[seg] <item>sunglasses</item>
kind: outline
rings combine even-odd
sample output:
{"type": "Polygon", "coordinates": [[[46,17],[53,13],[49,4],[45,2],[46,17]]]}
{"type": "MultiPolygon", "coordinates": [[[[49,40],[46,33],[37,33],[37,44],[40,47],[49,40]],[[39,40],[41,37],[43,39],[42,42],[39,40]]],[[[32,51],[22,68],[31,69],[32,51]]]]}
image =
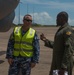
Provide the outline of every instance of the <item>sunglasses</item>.
{"type": "Polygon", "coordinates": [[[26,20],[28,22],[32,22],[32,20],[27,19],[23,19],[26,20]]]}

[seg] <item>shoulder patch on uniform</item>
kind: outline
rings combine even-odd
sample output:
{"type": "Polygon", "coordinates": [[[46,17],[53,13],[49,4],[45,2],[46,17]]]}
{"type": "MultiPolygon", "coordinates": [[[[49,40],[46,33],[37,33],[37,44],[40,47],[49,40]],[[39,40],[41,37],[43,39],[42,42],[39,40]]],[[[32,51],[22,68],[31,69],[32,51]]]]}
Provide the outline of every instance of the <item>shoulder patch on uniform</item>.
{"type": "Polygon", "coordinates": [[[71,35],[71,31],[69,31],[65,33],[68,35],[71,35]]]}

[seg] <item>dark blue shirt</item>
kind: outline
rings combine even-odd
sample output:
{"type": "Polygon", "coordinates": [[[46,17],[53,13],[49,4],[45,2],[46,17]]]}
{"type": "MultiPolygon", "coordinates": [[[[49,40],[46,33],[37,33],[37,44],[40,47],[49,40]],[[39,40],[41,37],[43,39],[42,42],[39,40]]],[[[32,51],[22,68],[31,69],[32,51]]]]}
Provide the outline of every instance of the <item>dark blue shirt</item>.
{"type": "MultiPolygon", "coordinates": [[[[34,53],[33,57],[29,58],[31,59],[31,62],[38,63],[39,59],[40,48],[39,43],[39,39],[37,34],[35,33],[34,39],[33,42],[34,53]]],[[[7,60],[9,58],[13,58],[13,54],[14,46],[14,34],[13,32],[10,36],[8,43],[6,55],[7,60]]],[[[23,31],[22,31],[22,36],[27,32],[23,31]]]]}

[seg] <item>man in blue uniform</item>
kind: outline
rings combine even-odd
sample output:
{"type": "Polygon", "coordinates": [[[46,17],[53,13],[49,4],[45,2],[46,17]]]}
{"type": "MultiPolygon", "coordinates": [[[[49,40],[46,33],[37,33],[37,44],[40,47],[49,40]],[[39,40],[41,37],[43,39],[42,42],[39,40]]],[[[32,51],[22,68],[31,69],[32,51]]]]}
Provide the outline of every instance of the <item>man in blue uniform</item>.
{"type": "Polygon", "coordinates": [[[52,62],[51,66],[50,73],[49,75],[53,75],[53,70],[59,70],[58,74],[59,73],[58,75],[64,75],[65,71],[69,72],[68,73],[68,75],[72,75],[73,63],[74,49],[74,33],[72,28],[71,27],[70,25],[69,27],[68,20],[68,14],[67,13],[63,11],[64,12],[60,12],[57,16],[57,19],[56,20],[57,26],[60,26],[55,35],[54,40],[55,41],[51,41],[47,39],[46,38],[43,33],[42,35],[41,33],[40,37],[43,42],[44,40],[45,46],[52,48],[53,48],[53,52],[52,56],[53,54],[52,58],[52,62]]]}
{"type": "Polygon", "coordinates": [[[37,65],[35,64],[39,62],[39,53],[40,51],[39,40],[35,30],[31,28],[32,20],[32,16],[28,14],[24,16],[23,21],[23,25],[19,27],[15,27],[11,35],[10,36],[7,48],[6,58],[7,58],[9,65],[9,70],[8,75],[18,75],[20,69],[20,67],[22,71],[22,75],[30,75],[31,71],[31,68],[35,67],[37,65]]]}

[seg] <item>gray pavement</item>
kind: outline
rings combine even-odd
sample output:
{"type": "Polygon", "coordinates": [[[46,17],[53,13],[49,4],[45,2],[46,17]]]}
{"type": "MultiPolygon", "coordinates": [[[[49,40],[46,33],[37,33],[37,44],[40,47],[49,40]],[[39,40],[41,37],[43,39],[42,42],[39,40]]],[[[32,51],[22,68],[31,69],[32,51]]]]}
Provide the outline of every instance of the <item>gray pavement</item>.
{"type": "MultiPolygon", "coordinates": [[[[35,68],[32,69],[31,74],[32,75],[49,75],[50,65],[51,67],[52,53],[52,49],[46,47],[45,48],[43,43],[40,39],[40,57],[39,64],[37,64],[35,68]]],[[[10,29],[8,32],[0,33],[0,75],[7,75],[8,71],[8,67],[9,67],[7,60],[5,59],[6,53],[7,44],[9,36],[11,33],[13,29],[10,29]]],[[[43,33],[45,34],[45,37],[46,35],[48,39],[53,40],[55,32],[56,32],[57,28],[55,27],[34,27],[34,30],[35,28],[39,36],[42,32],[43,33]]],[[[73,75],[74,75],[74,69],[73,71],[73,75]]]]}

